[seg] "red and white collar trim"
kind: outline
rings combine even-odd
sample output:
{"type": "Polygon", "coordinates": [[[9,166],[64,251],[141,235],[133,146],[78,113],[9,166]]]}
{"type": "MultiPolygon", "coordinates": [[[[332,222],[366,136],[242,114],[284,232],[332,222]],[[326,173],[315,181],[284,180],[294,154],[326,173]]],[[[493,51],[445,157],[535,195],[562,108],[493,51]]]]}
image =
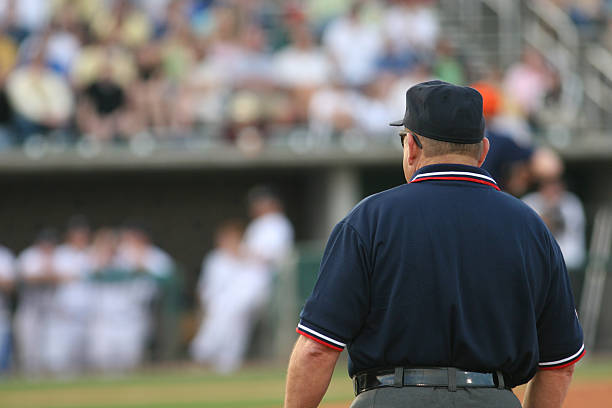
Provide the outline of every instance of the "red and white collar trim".
{"type": "Polygon", "coordinates": [[[438,172],[431,172],[418,174],[412,178],[411,183],[416,182],[431,180],[465,181],[468,181],[491,186],[498,190],[500,190],[495,181],[495,180],[488,176],[479,173],[459,171],[440,171],[438,172]]]}

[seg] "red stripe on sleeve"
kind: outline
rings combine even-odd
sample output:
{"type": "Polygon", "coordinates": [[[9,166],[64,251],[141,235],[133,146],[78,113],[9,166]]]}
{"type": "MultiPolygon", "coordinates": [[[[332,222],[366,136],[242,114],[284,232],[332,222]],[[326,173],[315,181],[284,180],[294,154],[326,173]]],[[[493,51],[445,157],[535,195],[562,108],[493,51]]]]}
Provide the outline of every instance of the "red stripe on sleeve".
{"type": "Polygon", "coordinates": [[[555,366],[541,366],[540,365],[539,370],[553,370],[563,368],[572,365],[576,363],[586,354],[586,350],[582,350],[584,351],[576,358],[575,359],[561,365],[555,366]]]}
{"type": "Polygon", "coordinates": [[[334,345],[328,343],[304,332],[298,328],[296,328],[296,332],[299,334],[319,343],[338,351],[343,351],[343,348],[338,347],[334,345]]]}

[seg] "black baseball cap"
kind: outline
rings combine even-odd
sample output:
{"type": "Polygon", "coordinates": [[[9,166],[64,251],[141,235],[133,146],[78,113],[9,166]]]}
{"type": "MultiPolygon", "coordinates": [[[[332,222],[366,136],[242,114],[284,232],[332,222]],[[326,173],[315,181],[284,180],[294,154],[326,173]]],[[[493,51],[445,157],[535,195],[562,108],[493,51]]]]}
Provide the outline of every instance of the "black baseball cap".
{"type": "Polygon", "coordinates": [[[421,136],[441,141],[463,144],[471,144],[480,142],[484,137],[485,123],[483,112],[483,100],[481,94],[473,88],[454,85],[440,80],[435,80],[420,83],[411,87],[406,93],[406,111],[403,119],[390,123],[391,126],[403,126],[421,136]]]}

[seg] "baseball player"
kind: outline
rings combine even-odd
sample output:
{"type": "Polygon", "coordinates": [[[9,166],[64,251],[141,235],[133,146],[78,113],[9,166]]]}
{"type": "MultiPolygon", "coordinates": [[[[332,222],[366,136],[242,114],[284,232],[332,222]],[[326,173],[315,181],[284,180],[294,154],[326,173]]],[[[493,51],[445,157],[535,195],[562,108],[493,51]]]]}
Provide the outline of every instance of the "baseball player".
{"type": "Polygon", "coordinates": [[[349,373],[354,382],[356,397],[351,407],[521,407],[511,388],[529,381],[523,407],[560,408],[572,377],[573,364],[584,355],[583,335],[577,316],[564,261],[557,243],[536,213],[518,199],[500,191],[494,179],[480,167],[490,146],[484,134],[481,95],[474,89],[431,80],[414,86],[406,92],[406,113],[403,119],[391,125],[405,127],[400,134],[403,147],[403,170],[408,183],[369,197],[357,205],[333,230],[324,253],[317,284],[302,310],[297,330],[300,335],[289,362],[285,407],[316,407],[324,394],[340,352],[347,347],[349,355],[349,373]]]}
{"type": "Polygon", "coordinates": [[[249,256],[242,246],[243,227],[239,222],[229,221],[221,225],[216,235],[216,248],[204,259],[198,290],[204,318],[196,336],[191,344],[190,351],[195,360],[202,363],[210,363],[219,373],[230,373],[239,368],[243,360],[254,324],[269,296],[269,284],[268,271],[262,263],[249,256]]]}
{"type": "Polygon", "coordinates": [[[37,374],[46,371],[47,357],[45,353],[48,349],[48,324],[52,307],[53,296],[57,278],[53,268],[54,253],[57,245],[57,234],[52,230],[43,230],[36,238],[35,243],[20,253],[17,262],[18,276],[21,282],[19,294],[19,299],[15,317],[15,336],[20,366],[23,371],[28,374],[37,374]]]}
{"type": "Polygon", "coordinates": [[[14,287],[15,273],[15,263],[13,254],[6,248],[0,245],[0,372],[4,371],[8,366],[10,354],[10,320],[9,297],[14,287]]]}
{"type": "Polygon", "coordinates": [[[248,196],[250,214],[252,219],[244,234],[244,242],[249,254],[268,267],[270,274],[274,274],[290,254],[293,246],[294,232],[290,221],[284,213],[281,201],[274,191],[264,186],[252,188],[248,196]]]}
{"type": "Polygon", "coordinates": [[[91,278],[91,290],[96,300],[92,306],[91,316],[88,331],[88,361],[94,369],[102,371],[113,371],[133,369],[139,365],[143,358],[150,327],[151,313],[150,306],[156,287],[152,277],[147,274],[140,273],[136,270],[118,268],[116,251],[118,238],[116,232],[104,227],[95,234],[90,252],[94,271],[91,278]]]}
{"type": "Polygon", "coordinates": [[[86,362],[87,327],[89,320],[92,301],[87,280],[91,270],[91,264],[89,254],[90,228],[86,220],[79,216],[71,219],[68,225],[65,243],[59,246],[54,252],[52,264],[57,278],[57,283],[53,297],[48,324],[48,334],[47,349],[48,367],[51,372],[62,374],[73,373],[83,368],[86,362]]]}

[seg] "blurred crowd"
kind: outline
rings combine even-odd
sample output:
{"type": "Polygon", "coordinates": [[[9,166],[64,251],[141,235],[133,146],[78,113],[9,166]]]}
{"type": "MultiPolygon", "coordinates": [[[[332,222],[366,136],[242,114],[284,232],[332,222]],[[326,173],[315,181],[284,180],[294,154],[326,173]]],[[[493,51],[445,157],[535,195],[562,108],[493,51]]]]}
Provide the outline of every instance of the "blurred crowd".
{"type": "Polygon", "coordinates": [[[63,240],[55,231],[49,229],[41,231],[34,243],[15,257],[9,249],[0,247],[0,362],[5,370],[13,360],[25,375],[48,374],[63,375],[76,373],[83,370],[110,371],[126,370],[135,367],[142,362],[151,337],[154,324],[152,305],[158,293],[158,282],[169,277],[174,271],[173,262],[169,255],[152,243],[146,230],[136,223],[128,223],[119,229],[105,228],[92,232],[85,218],[78,216],[70,220],[63,240]],[[9,300],[13,292],[16,296],[16,308],[12,314],[9,300]]]}
{"type": "MultiPolygon", "coordinates": [[[[173,278],[177,271],[174,261],[165,251],[154,245],[147,230],[138,223],[128,222],[119,228],[103,227],[93,232],[83,216],[75,216],[69,222],[62,240],[54,230],[46,229],[40,232],[34,243],[16,256],[7,248],[0,246],[0,374],[10,368],[25,375],[72,375],[85,371],[114,373],[136,368],[155,357],[152,353],[163,342],[159,339],[164,336],[161,319],[166,283],[173,278]]],[[[223,373],[233,372],[240,367],[248,351],[255,327],[265,321],[272,294],[275,277],[290,267],[294,238],[293,227],[284,213],[280,198],[271,188],[255,187],[248,195],[250,222],[246,227],[240,220],[226,220],[220,224],[215,234],[215,247],[204,259],[196,291],[199,302],[197,327],[185,337],[190,337],[189,353],[195,361],[223,373]]],[[[171,316],[177,328],[186,311],[182,309],[171,316]]],[[[265,334],[267,346],[273,343],[269,331],[265,334]]]]}
{"type": "Polygon", "coordinates": [[[584,208],[581,199],[568,189],[565,179],[565,166],[560,156],[554,151],[546,147],[539,146],[530,136],[529,129],[512,125],[508,122],[504,112],[501,108],[502,94],[494,82],[485,79],[471,85],[483,95],[483,110],[486,121],[486,136],[490,142],[490,150],[482,167],[488,171],[498,183],[502,190],[521,199],[540,215],[560,246],[570,277],[576,303],[579,308],[584,277],[584,270],[587,261],[586,246],[586,220],[584,208]]]}
{"type": "Polygon", "coordinates": [[[600,41],[612,52],[612,1],[608,0],[551,0],[567,14],[578,29],[580,35],[587,41],[600,41]]]}
{"type": "MultiPolygon", "coordinates": [[[[143,139],[175,143],[200,138],[232,143],[251,151],[293,134],[310,137],[322,144],[339,135],[352,130],[372,138],[389,133],[387,123],[403,109],[405,91],[413,84],[433,77],[464,85],[475,79],[449,39],[444,38],[435,0],[337,0],[333,1],[227,0],[1,0],[0,5],[0,146],[19,145],[30,140],[110,142],[120,143],[143,139]]],[[[533,50],[527,50],[523,61],[506,72],[497,72],[497,85],[505,90],[509,111],[518,123],[533,118],[535,112],[558,93],[560,85],[554,70],[533,50]]]]}

